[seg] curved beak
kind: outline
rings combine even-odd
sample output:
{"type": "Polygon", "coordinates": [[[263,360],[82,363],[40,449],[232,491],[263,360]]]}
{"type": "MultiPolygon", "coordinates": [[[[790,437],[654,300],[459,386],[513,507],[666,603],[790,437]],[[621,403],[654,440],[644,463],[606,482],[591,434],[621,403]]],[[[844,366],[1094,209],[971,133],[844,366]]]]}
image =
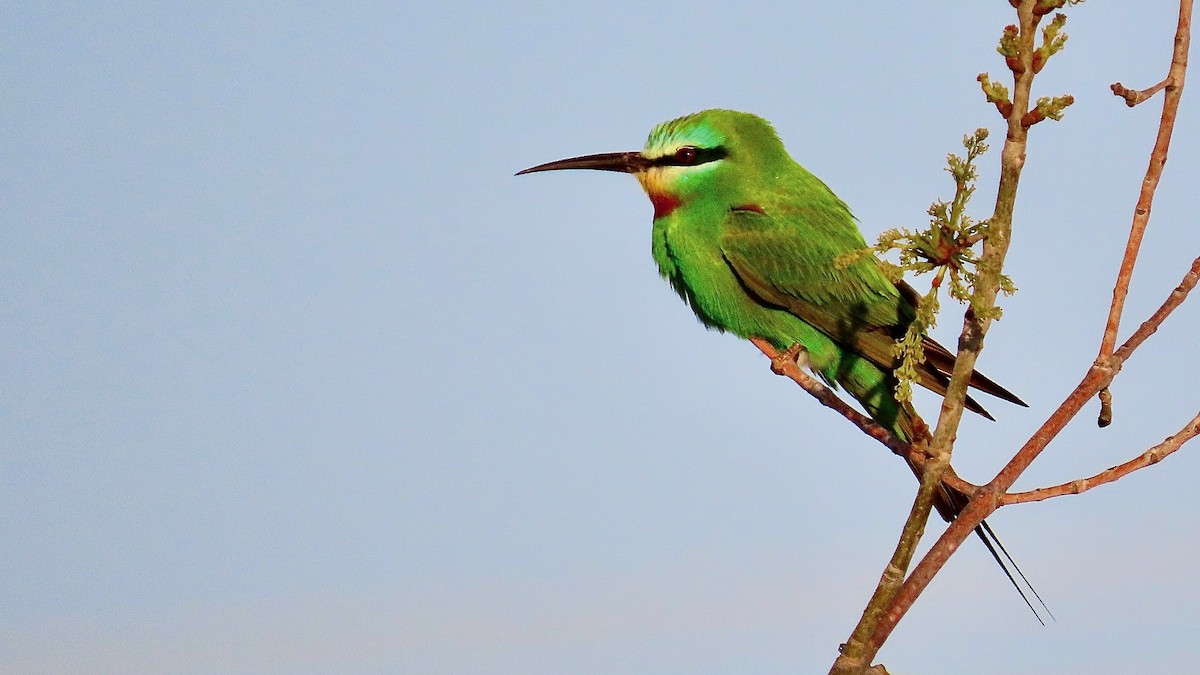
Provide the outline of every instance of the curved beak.
{"type": "Polygon", "coordinates": [[[629,173],[636,173],[646,170],[652,164],[639,152],[620,152],[595,154],[559,160],[531,167],[518,172],[517,175],[546,171],[573,169],[587,169],[629,173]]]}

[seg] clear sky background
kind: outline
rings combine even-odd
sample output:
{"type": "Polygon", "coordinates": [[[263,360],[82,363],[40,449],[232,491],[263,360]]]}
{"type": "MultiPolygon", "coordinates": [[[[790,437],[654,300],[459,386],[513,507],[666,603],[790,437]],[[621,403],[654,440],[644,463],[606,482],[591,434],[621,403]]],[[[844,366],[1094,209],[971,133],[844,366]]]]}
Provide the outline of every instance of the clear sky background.
{"type": "MultiPolygon", "coordinates": [[[[893,546],[916,483],[897,459],[777,376],[751,344],[704,330],[657,275],[649,254],[650,204],[629,176],[580,172],[513,177],[515,170],[569,155],[640,148],[654,123],[713,106],[750,110],[773,120],[793,155],[851,204],[869,239],[887,227],[920,225],[931,200],[952,194],[943,158],[979,125],[994,131],[973,213],[991,213],[1001,120],[979,91],[977,73],[1007,77],[994,45],[1013,10],[995,1],[907,3],[475,3],[114,5],[10,3],[0,9],[0,326],[0,671],[7,673],[824,673],[858,616],[893,546]]],[[[897,673],[1183,672],[1195,667],[1200,616],[1198,445],[1148,470],[1085,495],[1002,510],[991,521],[1059,619],[1040,628],[979,545],[969,541],[919,601],[879,657],[897,673]]],[[[1129,109],[1106,88],[1116,79],[1140,88],[1161,80],[1169,62],[1176,3],[1090,2],[1070,12],[1070,43],[1039,78],[1036,95],[1075,94],[1064,122],[1037,125],[1028,150],[1009,271],[1021,289],[989,336],[980,368],[1027,399],[1029,410],[989,402],[999,422],[965,421],[955,460],[964,477],[984,482],[1075,385],[1094,357],[1161,103],[1129,109]]],[[[1116,424],[1098,431],[1093,403],[1019,483],[1025,489],[1087,475],[1142,452],[1196,414],[1200,299],[1192,299],[1128,364],[1115,385],[1116,424]]],[[[1122,330],[1125,335],[1168,295],[1200,250],[1195,233],[1200,89],[1188,89],[1122,330]]],[[[953,346],[959,309],[949,307],[937,336],[953,346]]]]}

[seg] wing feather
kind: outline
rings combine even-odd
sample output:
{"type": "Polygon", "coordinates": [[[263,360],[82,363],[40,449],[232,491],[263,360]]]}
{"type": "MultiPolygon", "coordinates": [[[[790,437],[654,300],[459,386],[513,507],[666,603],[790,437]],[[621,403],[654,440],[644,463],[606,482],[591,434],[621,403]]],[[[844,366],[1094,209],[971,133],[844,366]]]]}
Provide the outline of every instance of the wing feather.
{"type": "MultiPolygon", "coordinates": [[[[813,207],[793,209],[783,216],[768,216],[757,210],[731,210],[721,242],[723,256],[748,292],[761,302],[786,310],[887,371],[898,365],[892,349],[912,321],[919,296],[907,283],[893,284],[882,272],[874,255],[865,255],[839,265],[839,259],[867,247],[847,211],[813,207]]],[[[945,393],[955,356],[928,336],[923,343],[927,358],[918,372],[918,383],[939,394],[945,393]]],[[[1020,398],[977,372],[972,375],[971,387],[1024,406],[1020,398]]],[[[973,411],[992,418],[977,402],[968,397],[966,406],[973,411]]]]}

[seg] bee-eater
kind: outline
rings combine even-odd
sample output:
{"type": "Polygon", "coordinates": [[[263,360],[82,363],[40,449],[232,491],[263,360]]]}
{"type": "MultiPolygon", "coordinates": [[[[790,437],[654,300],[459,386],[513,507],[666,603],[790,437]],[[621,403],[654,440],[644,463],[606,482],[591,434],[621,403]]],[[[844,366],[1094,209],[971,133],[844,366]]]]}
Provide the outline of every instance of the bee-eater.
{"type": "MultiPolygon", "coordinates": [[[[642,151],[596,154],[555,161],[526,169],[517,174],[566,169],[593,169],[634,174],[653,204],[652,252],[660,272],[706,327],[748,339],[764,339],[781,351],[797,344],[803,348],[807,366],[828,384],[846,389],[881,426],[906,441],[915,441],[917,415],[910,402],[897,399],[893,346],[914,319],[918,294],[904,282],[894,283],[882,272],[874,255],[847,256],[868,248],[849,209],[824,183],[793,160],[770,123],[758,115],[714,108],[666,122],[653,129],[642,151]]],[[[946,390],[955,356],[928,337],[923,342],[926,359],[918,370],[917,383],[942,395],[946,390]]],[[[941,516],[951,521],[966,504],[965,496],[942,486],[935,504],[941,516]]],[[[1018,397],[979,373],[972,374],[971,387],[1023,406],[1018,397]]],[[[985,522],[976,531],[1016,588],[1024,594],[992,543],[1004,550],[985,522]]],[[[966,407],[991,419],[979,403],[968,397],[966,407]]]]}

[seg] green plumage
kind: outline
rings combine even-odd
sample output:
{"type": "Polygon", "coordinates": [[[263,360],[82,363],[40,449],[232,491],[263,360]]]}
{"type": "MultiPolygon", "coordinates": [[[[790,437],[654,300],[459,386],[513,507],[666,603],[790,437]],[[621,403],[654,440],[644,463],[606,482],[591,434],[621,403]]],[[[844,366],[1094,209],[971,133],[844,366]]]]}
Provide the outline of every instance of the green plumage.
{"type": "Polygon", "coordinates": [[[797,342],[806,350],[810,367],[827,382],[839,384],[866,408],[873,418],[903,437],[911,437],[906,410],[893,396],[895,382],[890,373],[891,347],[896,329],[903,330],[914,314],[893,284],[882,273],[869,255],[841,269],[835,262],[838,258],[867,247],[849,210],[826,185],[790,158],[772,127],[759,117],[730,111],[709,111],[670,122],[653,131],[644,154],[651,156],[703,139],[710,143],[717,139],[728,155],[679,193],[681,204],[653,222],[653,254],[661,272],[707,326],[746,338],[761,337],[782,350],[797,342]],[[876,354],[876,362],[860,353],[862,347],[876,354]]]}
{"type": "MultiPolygon", "coordinates": [[[[636,175],[655,207],[651,248],[660,272],[706,326],[743,337],[765,339],[781,351],[797,343],[804,348],[809,367],[829,384],[840,386],[864,406],[873,419],[904,439],[914,440],[912,405],[896,399],[893,346],[914,318],[916,294],[907,285],[890,282],[872,254],[851,256],[868,248],[848,207],[822,182],[792,159],[769,122],[752,114],[720,109],[704,111],[661,124],[652,131],[643,151],[584,156],[541,165],[521,172],[582,168],[627,172],[636,175]]],[[[925,339],[926,361],[918,368],[917,383],[944,394],[954,357],[939,344],[925,339]]],[[[975,372],[971,386],[1018,404],[1021,400],[987,378],[975,372]]],[[[967,398],[968,408],[988,415],[973,399],[967,398]]]]}

